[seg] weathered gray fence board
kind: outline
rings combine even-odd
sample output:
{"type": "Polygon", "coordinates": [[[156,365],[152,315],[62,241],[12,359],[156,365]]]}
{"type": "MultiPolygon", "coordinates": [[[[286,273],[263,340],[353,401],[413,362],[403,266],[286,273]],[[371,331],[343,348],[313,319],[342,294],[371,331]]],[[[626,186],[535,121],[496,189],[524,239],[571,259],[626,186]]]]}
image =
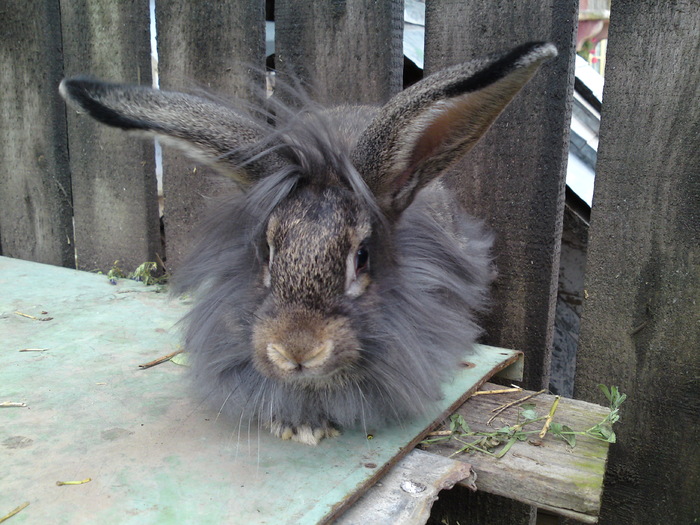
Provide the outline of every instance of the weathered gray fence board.
{"type": "Polygon", "coordinates": [[[402,88],[402,38],[403,2],[396,0],[386,0],[380,3],[373,0],[348,0],[343,2],[278,0],[275,7],[276,33],[276,59],[275,66],[284,80],[292,76],[309,85],[314,91],[314,99],[322,103],[354,103],[377,104],[385,102],[402,88]]]}
{"type": "MultiPolygon", "coordinates": [[[[108,269],[116,259],[124,269],[131,269],[148,260],[153,260],[156,253],[161,252],[158,219],[153,143],[129,136],[120,130],[107,127],[68,109],[68,124],[78,266],[85,270],[108,269]]],[[[66,76],[85,74],[112,81],[151,85],[151,69],[148,2],[111,0],[70,1],[60,2],[66,76]]]]}
{"type": "MultiPolygon", "coordinates": [[[[248,98],[251,88],[264,91],[264,2],[252,2],[248,0],[231,0],[219,2],[193,2],[182,0],[156,3],[160,88],[178,90],[204,89],[213,94],[225,97],[248,98]]],[[[163,153],[164,189],[165,204],[164,211],[167,260],[166,266],[171,270],[176,268],[188,250],[193,228],[200,220],[206,207],[206,198],[216,193],[216,185],[212,178],[213,170],[189,159],[179,152],[166,148],[163,153]]]]}
{"type": "Polygon", "coordinates": [[[426,5],[426,73],[491,52],[503,51],[527,41],[544,40],[556,43],[560,55],[542,68],[508,108],[486,136],[450,175],[449,181],[460,194],[462,202],[474,215],[484,218],[497,234],[495,252],[499,275],[494,290],[494,308],[485,323],[487,343],[526,351],[524,382],[528,388],[536,389],[546,386],[548,382],[559,259],[567,153],[573,82],[573,43],[578,2],[574,0],[491,1],[435,0],[426,5]]]}
{"type": "Polygon", "coordinates": [[[600,401],[597,383],[616,384],[630,397],[623,406],[617,444],[611,447],[601,523],[694,523],[700,519],[700,324],[700,92],[700,4],[695,0],[660,2],[652,0],[614,0],[612,8],[596,182],[590,232],[586,282],[587,298],[584,308],[575,387],[576,397],[600,401]]]}
{"type": "MultiPolygon", "coordinates": [[[[543,40],[555,42],[560,53],[559,57],[544,66],[516,98],[480,143],[448,174],[448,181],[459,194],[462,202],[471,213],[486,220],[496,233],[495,252],[498,276],[493,292],[493,310],[485,320],[486,343],[526,351],[524,385],[535,390],[548,385],[559,259],[570,113],[573,84],[573,43],[578,2],[574,0],[513,2],[505,0],[488,2],[456,0],[435,0],[426,4],[426,75],[444,67],[489,53],[503,51],[528,41],[543,40]]],[[[506,509],[495,495],[482,495],[476,501],[472,516],[487,517],[489,522],[509,525],[534,523],[535,510],[528,505],[514,502],[506,509]],[[494,515],[493,509],[503,509],[494,515]]]]}
{"type": "Polygon", "coordinates": [[[58,2],[12,0],[0,2],[0,128],[2,132],[0,143],[0,251],[3,255],[57,265],[74,266],[70,175],[68,166],[65,116],[65,107],[56,93],[63,71],[59,9],[58,2]]]}

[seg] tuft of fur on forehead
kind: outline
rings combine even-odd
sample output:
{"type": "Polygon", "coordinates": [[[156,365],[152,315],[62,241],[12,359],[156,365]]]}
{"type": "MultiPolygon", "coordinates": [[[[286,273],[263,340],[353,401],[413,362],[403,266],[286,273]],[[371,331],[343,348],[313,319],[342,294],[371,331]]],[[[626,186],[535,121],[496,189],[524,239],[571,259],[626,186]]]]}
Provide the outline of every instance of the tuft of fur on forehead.
{"type": "Polygon", "coordinates": [[[258,121],[259,129],[266,134],[265,140],[244,152],[247,159],[242,162],[243,167],[248,162],[273,153],[286,161],[280,169],[246,189],[248,206],[252,213],[263,212],[261,218],[264,223],[274,208],[295,189],[301,186],[310,186],[320,189],[327,187],[342,187],[353,193],[363,207],[369,210],[375,220],[382,222],[383,216],[372,193],[351,160],[351,155],[359,137],[379,109],[368,106],[340,106],[332,108],[323,108],[309,101],[305,94],[299,91],[295,94],[304,104],[301,109],[294,109],[275,99],[268,100],[269,111],[261,114],[262,119],[258,121]]]}

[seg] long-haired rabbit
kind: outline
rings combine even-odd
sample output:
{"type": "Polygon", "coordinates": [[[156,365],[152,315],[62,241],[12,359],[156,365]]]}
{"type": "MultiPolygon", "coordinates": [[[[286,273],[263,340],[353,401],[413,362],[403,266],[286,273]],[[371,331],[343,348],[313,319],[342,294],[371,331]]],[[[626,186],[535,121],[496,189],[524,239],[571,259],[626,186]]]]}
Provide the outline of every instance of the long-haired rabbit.
{"type": "Polygon", "coordinates": [[[71,103],[105,124],[161,137],[232,177],[241,187],[212,211],[190,256],[176,274],[175,292],[192,292],[197,302],[187,317],[186,346],[196,387],[217,407],[233,417],[255,419],[279,437],[312,444],[348,425],[373,425],[414,415],[441,397],[441,382],[450,377],[480,332],[473,316],[484,307],[493,272],[489,255],[491,236],[463,211],[437,178],[473,146],[544,60],[557,54],[552,44],[535,43],[521,46],[506,54],[470,62],[436,73],[393,97],[385,106],[293,110],[277,103],[267,110],[244,112],[201,97],[78,78],[63,81],[59,91],[71,103]]]}

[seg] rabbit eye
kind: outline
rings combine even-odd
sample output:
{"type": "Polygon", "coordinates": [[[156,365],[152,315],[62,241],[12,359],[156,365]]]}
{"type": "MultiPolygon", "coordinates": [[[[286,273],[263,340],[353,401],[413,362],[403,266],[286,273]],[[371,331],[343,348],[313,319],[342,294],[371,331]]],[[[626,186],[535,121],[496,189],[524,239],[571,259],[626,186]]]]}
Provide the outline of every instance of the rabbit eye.
{"type": "Polygon", "coordinates": [[[369,250],[364,246],[360,246],[355,255],[355,269],[356,273],[360,273],[367,270],[369,266],[369,250]]]}
{"type": "Polygon", "coordinates": [[[350,251],[346,263],[346,272],[345,295],[351,298],[356,298],[362,295],[370,283],[369,269],[370,261],[370,253],[366,243],[363,241],[355,251],[350,251]]]}

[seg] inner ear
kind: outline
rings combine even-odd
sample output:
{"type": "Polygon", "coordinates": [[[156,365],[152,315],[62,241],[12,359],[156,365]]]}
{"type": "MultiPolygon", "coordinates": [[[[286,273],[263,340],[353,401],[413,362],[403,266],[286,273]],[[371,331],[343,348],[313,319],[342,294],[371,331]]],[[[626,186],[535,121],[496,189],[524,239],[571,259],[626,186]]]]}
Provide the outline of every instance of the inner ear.
{"type": "MultiPolygon", "coordinates": [[[[437,153],[448,139],[450,130],[454,128],[460,117],[460,111],[448,106],[455,105],[444,101],[439,106],[427,111],[428,115],[424,118],[427,123],[423,129],[413,137],[415,142],[407,145],[413,149],[407,157],[409,161],[408,165],[394,182],[395,191],[398,192],[408,184],[411,177],[417,170],[418,165],[425,159],[429,158],[437,153]]],[[[401,163],[401,159],[396,159],[397,163],[401,163]]]]}
{"type": "Polygon", "coordinates": [[[480,119],[472,117],[478,115],[475,111],[475,107],[480,101],[480,93],[470,93],[469,95],[463,96],[455,101],[446,102],[429,113],[434,116],[419,136],[415,144],[411,156],[411,166],[415,166],[425,159],[434,156],[441,149],[450,149],[451,146],[456,147],[459,140],[467,140],[468,144],[476,143],[476,138],[469,140],[470,135],[465,129],[466,137],[452,137],[451,133],[460,128],[476,127],[480,119]],[[456,144],[447,144],[451,142],[456,144]]]}
{"type": "Polygon", "coordinates": [[[511,74],[479,90],[464,94],[435,104],[416,120],[415,132],[410,134],[410,139],[406,144],[407,150],[397,151],[395,163],[400,164],[402,159],[408,159],[408,164],[394,182],[395,193],[393,206],[398,210],[402,210],[410,204],[416,192],[448,168],[468,152],[486,132],[512,99],[532,75],[533,71],[517,70],[511,74]]]}

